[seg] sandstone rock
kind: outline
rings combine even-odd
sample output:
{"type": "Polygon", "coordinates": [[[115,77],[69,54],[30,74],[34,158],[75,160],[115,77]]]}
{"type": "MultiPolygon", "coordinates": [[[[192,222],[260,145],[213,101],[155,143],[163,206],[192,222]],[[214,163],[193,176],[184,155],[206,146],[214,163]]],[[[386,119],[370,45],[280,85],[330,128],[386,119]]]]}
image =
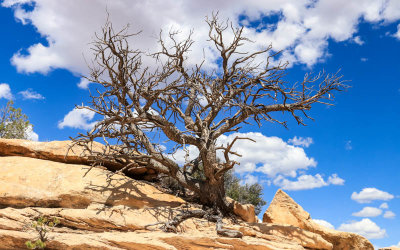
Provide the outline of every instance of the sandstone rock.
{"type": "Polygon", "coordinates": [[[258,223],[253,223],[248,226],[231,226],[227,228],[238,230],[243,233],[244,236],[248,236],[260,238],[277,242],[288,241],[295,242],[303,247],[307,248],[316,249],[324,249],[329,250],[333,249],[333,245],[324,239],[319,235],[302,229],[294,226],[286,225],[258,223]]]}
{"type": "MultiPolygon", "coordinates": [[[[371,249],[372,245],[367,240],[355,234],[340,232],[322,227],[312,221],[309,214],[283,192],[279,191],[264,217],[264,221],[271,223],[255,223],[257,219],[252,205],[246,205],[230,200],[236,214],[246,221],[237,225],[227,218],[223,220],[225,227],[241,231],[244,236],[241,240],[217,236],[214,223],[202,218],[191,218],[182,223],[178,228],[178,234],[161,232],[158,223],[170,220],[182,211],[189,209],[198,209],[198,205],[187,203],[178,197],[161,192],[153,186],[142,181],[137,181],[125,176],[116,174],[103,168],[96,168],[70,163],[75,160],[79,162],[79,156],[65,164],[55,153],[49,157],[47,144],[44,149],[32,145],[24,147],[30,149],[19,156],[10,156],[0,157],[0,169],[3,173],[0,177],[0,249],[25,249],[25,241],[37,239],[37,232],[28,226],[40,216],[57,217],[61,223],[49,232],[46,248],[51,249],[180,249],[243,249],[275,250],[288,249],[292,250],[311,249],[371,249]],[[147,224],[157,224],[148,229],[147,224]]],[[[0,152],[18,155],[21,151],[1,148],[4,141],[0,140],[0,152]]],[[[66,147],[59,144],[54,152],[66,147]]]]}
{"type": "Polygon", "coordinates": [[[227,200],[233,207],[233,212],[238,216],[244,221],[249,223],[253,223],[258,221],[258,219],[255,214],[255,209],[253,205],[251,204],[242,204],[228,197],[227,196],[227,200]]]}
{"type": "MultiPolygon", "coordinates": [[[[70,149],[71,141],[62,141],[40,142],[18,139],[4,139],[0,138],[0,156],[21,156],[40,159],[48,160],[65,163],[90,165],[89,157],[87,152],[85,152],[83,147],[75,146],[70,149]]],[[[123,165],[114,161],[106,161],[101,164],[111,170],[116,170],[121,169],[123,165]]],[[[130,169],[130,174],[140,175],[145,173],[149,170],[144,166],[140,166],[131,170],[130,169]]],[[[93,151],[100,152],[104,152],[104,145],[94,141],[91,146],[93,151]]],[[[154,174],[154,170],[149,172],[154,174]]]]}
{"type": "Polygon", "coordinates": [[[316,233],[322,236],[324,239],[333,244],[333,249],[350,250],[355,250],[359,249],[361,250],[374,249],[373,245],[368,240],[361,236],[353,233],[343,232],[327,228],[316,223],[312,220],[309,214],[288,195],[281,190],[278,190],[273,200],[263,217],[263,223],[274,223],[291,225],[303,229],[316,233]]]}
{"type": "Polygon", "coordinates": [[[98,203],[110,206],[124,205],[133,208],[165,206],[177,207],[185,202],[183,200],[175,196],[163,193],[151,185],[99,168],[91,168],[87,166],[61,163],[24,157],[11,156],[9,157],[0,157],[0,170],[3,174],[0,177],[0,205],[4,206],[19,207],[37,206],[46,207],[81,208],[86,208],[92,203],[98,203]]]}
{"type": "MultiPolygon", "coordinates": [[[[196,226],[191,230],[184,230],[177,234],[154,231],[139,230],[138,226],[160,220],[164,221],[168,217],[174,217],[172,212],[170,216],[167,211],[158,211],[166,208],[127,209],[121,206],[105,208],[95,204],[85,209],[45,208],[25,208],[21,209],[11,208],[0,209],[0,222],[0,237],[1,247],[7,249],[23,249],[26,241],[35,239],[37,235],[32,229],[28,230],[26,225],[40,215],[56,217],[60,220],[60,224],[51,230],[46,244],[49,249],[147,249],[208,249],[212,248],[225,249],[258,249],[262,250],[295,249],[303,249],[304,242],[283,237],[270,237],[254,230],[255,234],[238,239],[218,237],[215,230],[215,224],[202,219],[190,219],[184,223],[191,223],[196,226]],[[4,226],[14,220],[18,221],[19,225],[9,226],[3,231],[4,226]],[[158,214],[163,214],[163,218],[157,218],[158,214]]],[[[242,227],[248,230],[253,230],[247,227],[242,227]]]]}
{"type": "MultiPolygon", "coordinates": [[[[48,249],[86,249],[114,249],[119,250],[123,249],[144,250],[184,249],[193,250],[224,249],[280,250],[284,249],[297,250],[301,250],[305,248],[297,244],[289,242],[275,242],[256,238],[234,239],[212,236],[182,234],[178,234],[159,232],[145,232],[141,233],[135,232],[120,232],[92,233],[50,233],[47,245],[48,249]]],[[[5,249],[25,249],[25,242],[35,237],[34,233],[0,230],[0,241],[5,249]]]]}

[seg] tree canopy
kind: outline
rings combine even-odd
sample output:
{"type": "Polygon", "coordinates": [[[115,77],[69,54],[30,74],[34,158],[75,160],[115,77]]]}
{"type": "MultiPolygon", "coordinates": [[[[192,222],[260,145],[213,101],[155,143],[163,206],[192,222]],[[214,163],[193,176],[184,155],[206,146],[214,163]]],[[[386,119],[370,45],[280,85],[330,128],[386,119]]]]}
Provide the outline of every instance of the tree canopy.
{"type": "Polygon", "coordinates": [[[0,138],[13,139],[28,139],[28,133],[27,135],[28,130],[32,128],[32,126],[29,121],[27,115],[23,114],[20,108],[16,108],[12,105],[15,103],[11,100],[6,103],[8,104],[0,110],[0,138]]]}

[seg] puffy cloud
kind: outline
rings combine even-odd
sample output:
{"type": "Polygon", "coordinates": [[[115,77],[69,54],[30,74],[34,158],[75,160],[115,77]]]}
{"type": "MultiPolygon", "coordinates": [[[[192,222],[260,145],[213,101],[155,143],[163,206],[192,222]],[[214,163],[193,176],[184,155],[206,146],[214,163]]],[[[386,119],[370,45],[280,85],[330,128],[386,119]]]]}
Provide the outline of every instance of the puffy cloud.
{"type": "Polygon", "coordinates": [[[89,87],[90,82],[85,78],[81,78],[80,82],[77,84],[78,87],[82,89],[88,89],[89,87]]]}
{"type": "Polygon", "coordinates": [[[298,137],[296,136],[291,139],[288,140],[288,143],[297,146],[308,147],[313,143],[313,139],[310,137],[302,138],[304,137],[298,137]]]}
{"type": "Polygon", "coordinates": [[[33,129],[32,125],[30,125],[26,128],[25,133],[25,137],[29,140],[35,141],[39,141],[39,135],[33,131],[33,129]]]}
{"type": "Polygon", "coordinates": [[[387,201],[393,199],[394,197],[393,195],[387,192],[382,191],[375,188],[364,188],[359,193],[353,192],[351,196],[351,199],[354,200],[359,203],[369,203],[375,200],[382,200],[387,201]]]}
{"type": "Polygon", "coordinates": [[[375,24],[395,22],[400,19],[400,8],[397,0],[339,0],[335,1],[327,0],[312,1],[306,0],[251,0],[247,1],[233,0],[228,4],[224,1],[167,0],[161,1],[120,0],[112,1],[99,1],[81,0],[78,4],[69,0],[60,0],[56,2],[52,0],[4,0],[1,5],[13,8],[15,17],[24,24],[32,24],[41,35],[47,39],[47,46],[41,43],[33,44],[27,49],[26,53],[16,53],[11,60],[20,72],[40,72],[45,73],[54,68],[64,68],[76,73],[86,73],[86,64],[83,58],[90,62],[92,58],[88,43],[93,39],[94,32],[99,30],[99,26],[105,22],[105,10],[107,9],[116,28],[121,27],[127,23],[131,24],[132,32],[142,30],[144,34],[138,39],[132,38],[132,42],[140,49],[147,51],[152,51],[156,48],[155,39],[160,29],[168,29],[172,27],[183,31],[182,36],[188,33],[190,29],[196,28],[193,38],[197,41],[192,50],[191,62],[201,61],[203,54],[202,48],[207,48],[205,54],[207,63],[210,67],[215,66],[215,50],[206,46],[207,28],[203,18],[216,10],[220,10],[221,17],[230,19],[236,26],[240,23],[245,25],[244,34],[255,42],[244,46],[242,50],[253,50],[272,43],[276,50],[285,50],[284,59],[290,59],[293,63],[298,62],[311,66],[328,55],[328,41],[340,42],[350,40],[361,43],[357,35],[358,25],[361,20],[375,24]],[[257,28],[250,24],[272,14],[279,18],[275,24],[260,23],[257,28]],[[26,3],[32,4],[30,8],[23,8],[26,3]]]}
{"type": "Polygon", "coordinates": [[[361,46],[362,45],[365,43],[361,38],[360,36],[356,36],[355,38],[354,36],[353,42],[361,46]]]}
{"type": "Polygon", "coordinates": [[[388,209],[389,207],[387,203],[385,202],[383,203],[379,206],[379,208],[384,209],[388,209]]]}
{"type": "Polygon", "coordinates": [[[378,208],[372,207],[365,207],[360,211],[352,214],[353,216],[362,217],[374,217],[378,216],[382,214],[382,210],[378,208]]]}
{"type": "MultiPolygon", "coordinates": [[[[274,177],[278,175],[297,177],[297,170],[306,170],[311,167],[315,167],[317,163],[314,159],[308,157],[302,148],[289,145],[280,138],[276,137],[267,137],[260,133],[248,132],[250,133],[234,133],[227,136],[223,134],[219,139],[217,144],[222,145],[226,145],[230,142],[237,136],[251,138],[257,142],[253,142],[249,140],[237,140],[231,150],[243,156],[241,157],[232,154],[231,159],[240,162],[240,165],[235,167],[235,171],[238,173],[254,172],[255,171],[265,174],[269,177],[274,177]]],[[[219,151],[220,158],[223,158],[222,151],[219,151]]]]}
{"type": "Polygon", "coordinates": [[[3,98],[7,99],[9,100],[13,98],[10,87],[9,85],[5,83],[1,83],[0,86],[0,99],[3,98]]]}
{"type": "Polygon", "coordinates": [[[278,186],[279,186],[283,189],[288,190],[304,190],[318,188],[326,186],[333,184],[334,185],[342,185],[344,184],[344,180],[340,178],[335,174],[329,177],[327,182],[326,182],[320,174],[316,174],[315,176],[311,175],[302,175],[298,177],[296,181],[291,181],[286,178],[279,176],[278,177],[274,179],[273,183],[278,186]]]}
{"type": "Polygon", "coordinates": [[[248,174],[241,180],[241,184],[244,185],[244,184],[251,185],[257,183],[258,183],[258,177],[255,176],[250,174],[248,174]]]}
{"type": "Polygon", "coordinates": [[[328,177],[328,183],[335,185],[344,185],[345,180],[337,176],[339,175],[335,174],[332,174],[332,175],[328,177]]]}
{"type": "MultiPolygon", "coordinates": [[[[226,145],[232,141],[236,136],[250,138],[256,141],[255,142],[248,140],[237,140],[231,150],[243,156],[231,155],[231,159],[241,163],[235,167],[235,172],[245,177],[243,183],[253,184],[259,179],[251,173],[261,173],[266,175],[268,179],[267,182],[271,182],[275,185],[287,190],[301,190],[317,188],[330,185],[344,185],[344,180],[334,173],[325,180],[320,174],[312,175],[303,174],[294,181],[289,180],[287,177],[296,178],[299,171],[315,167],[317,163],[314,159],[307,156],[303,148],[288,144],[280,138],[276,137],[267,137],[260,133],[251,132],[247,133],[233,133],[229,135],[223,135],[217,140],[217,145],[226,145]]],[[[181,165],[196,158],[199,153],[198,149],[194,146],[190,145],[184,149],[177,150],[174,155],[169,156],[178,162],[177,163],[181,165]]],[[[223,160],[222,151],[218,151],[217,156],[223,160]]]]}
{"type": "MultiPolygon", "coordinates": [[[[240,163],[240,165],[235,167],[235,172],[242,174],[256,172],[261,172],[270,177],[274,177],[280,175],[296,177],[298,170],[305,170],[311,167],[315,167],[317,163],[313,158],[308,158],[303,148],[302,148],[289,145],[280,138],[276,137],[269,137],[265,136],[260,133],[248,132],[250,133],[234,133],[227,136],[223,135],[217,140],[217,145],[225,145],[233,140],[236,136],[243,137],[247,137],[255,140],[255,142],[248,140],[237,140],[232,149],[232,151],[239,153],[242,157],[231,155],[231,159],[240,163]]],[[[186,153],[190,154],[189,155],[188,161],[195,159],[199,153],[195,146],[190,145],[185,149],[180,149],[174,154],[174,158],[177,160],[178,164],[184,164],[186,153]]],[[[222,151],[218,151],[218,157],[224,159],[222,151]]]]}
{"type": "Polygon", "coordinates": [[[386,235],[386,230],[381,228],[375,223],[369,219],[365,218],[360,221],[356,221],[349,223],[344,223],[339,226],[338,230],[343,231],[351,232],[359,234],[369,239],[380,239],[385,237],[386,235]]]}
{"type": "Polygon", "coordinates": [[[59,122],[58,125],[59,128],[62,129],[66,127],[76,128],[89,130],[90,129],[97,123],[95,122],[89,122],[94,118],[95,112],[85,109],[79,109],[75,108],[67,114],[62,121],[59,122]]]}
{"type": "Polygon", "coordinates": [[[325,227],[332,229],[334,229],[334,226],[330,223],[324,220],[320,219],[312,219],[314,222],[325,227]]]}
{"type": "Polygon", "coordinates": [[[31,89],[29,89],[19,92],[20,95],[22,95],[23,99],[35,99],[39,100],[44,99],[46,98],[40,94],[36,92],[31,89]]]}
{"type": "Polygon", "coordinates": [[[386,211],[383,216],[385,218],[391,219],[395,218],[396,214],[394,212],[390,211],[386,211]]]}
{"type": "Polygon", "coordinates": [[[48,48],[40,43],[32,46],[28,48],[28,54],[26,55],[19,52],[14,55],[11,60],[12,64],[16,67],[18,72],[29,73],[39,72],[44,74],[48,73],[52,69],[57,68],[61,68],[63,65],[63,60],[57,52],[51,50],[50,48],[54,46],[51,42],[48,48]]]}

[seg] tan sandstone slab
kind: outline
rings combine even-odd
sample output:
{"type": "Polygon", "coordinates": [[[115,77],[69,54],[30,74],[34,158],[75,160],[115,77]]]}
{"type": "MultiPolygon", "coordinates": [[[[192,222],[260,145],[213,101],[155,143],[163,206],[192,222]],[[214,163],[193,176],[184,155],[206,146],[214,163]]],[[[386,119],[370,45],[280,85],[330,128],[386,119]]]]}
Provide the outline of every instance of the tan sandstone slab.
{"type": "Polygon", "coordinates": [[[0,157],[0,170],[2,173],[0,176],[0,205],[6,206],[19,207],[37,206],[46,207],[85,208],[92,203],[97,203],[114,206],[123,205],[133,208],[153,207],[162,206],[178,206],[184,203],[182,199],[175,196],[163,193],[151,185],[99,168],[89,168],[88,166],[62,163],[24,157],[11,156],[9,157],[0,157]]]}
{"type": "MultiPolygon", "coordinates": [[[[90,155],[85,151],[83,147],[75,145],[71,149],[72,141],[59,141],[41,142],[19,139],[6,139],[0,138],[0,156],[21,156],[40,159],[48,160],[65,163],[90,165],[90,155]]],[[[124,166],[114,161],[103,161],[102,165],[111,170],[117,170],[124,166]]],[[[94,141],[91,145],[91,149],[95,152],[102,153],[105,148],[103,144],[94,141]]],[[[130,173],[135,174],[144,174],[149,170],[144,166],[139,166],[136,168],[129,170],[130,173]]]]}
{"type": "Polygon", "coordinates": [[[322,236],[324,239],[333,244],[333,249],[350,250],[373,250],[374,248],[372,244],[365,238],[359,235],[352,233],[339,231],[327,228],[316,223],[312,220],[310,214],[307,212],[288,195],[283,190],[278,190],[263,217],[263,223],[274,223],[291,225],[297,227],[316,233],[322,236]]]}
{"type": "MultiPolygon", "coordinates": [[[[119,250],[123,249],[144,250],[178,249],[193,250],[224,249],[280,250],[286,249],[289,250],[305,250],[302,246],[291,242],[283,241],[271,241],[263,239],[248,237],[241,239],[236,239],[204,235],[201,232],[196,235],[183,233],[179,234],[159,232],[116,232],[94,233],[89,232],[83,233],[59,233],[51,232],[47,244],[48,249],[73,249],[77,250],[96,249],[108,249],[119,250]]],[[[13,250],[25,248],[25,242],[34,238],[35,234],[32,232],[24,232],[4,230],[0,230],[0,241],[5,249],[13,250]]]]}

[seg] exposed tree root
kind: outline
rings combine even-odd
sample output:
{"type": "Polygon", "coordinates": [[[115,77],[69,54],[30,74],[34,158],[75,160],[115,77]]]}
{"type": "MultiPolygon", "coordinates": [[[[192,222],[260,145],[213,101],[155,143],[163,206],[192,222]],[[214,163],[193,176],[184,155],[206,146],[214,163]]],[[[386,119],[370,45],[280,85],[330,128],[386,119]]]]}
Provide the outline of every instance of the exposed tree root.
{"type": "Polygon", "coordinates": [[[211,210],[207,211],[199,209],[200,210],[190,210],[182,212],[173,219],[169,221],[165,222],[160,222],[146,225],[145,228],[162,224],[161,229],[166,232],[177,232],[177,226],[184,221],[190,218],[204,218],[212,222],[216,222],[216,230],[218,235],[226,237],[235,238],[242,238],[243,234],[240,231],[228,229],[223,228],[223,224],[222,219],[223,217],[221,212],[217,211],[217,213],[213,212],[216,210],[211,210]]]}

